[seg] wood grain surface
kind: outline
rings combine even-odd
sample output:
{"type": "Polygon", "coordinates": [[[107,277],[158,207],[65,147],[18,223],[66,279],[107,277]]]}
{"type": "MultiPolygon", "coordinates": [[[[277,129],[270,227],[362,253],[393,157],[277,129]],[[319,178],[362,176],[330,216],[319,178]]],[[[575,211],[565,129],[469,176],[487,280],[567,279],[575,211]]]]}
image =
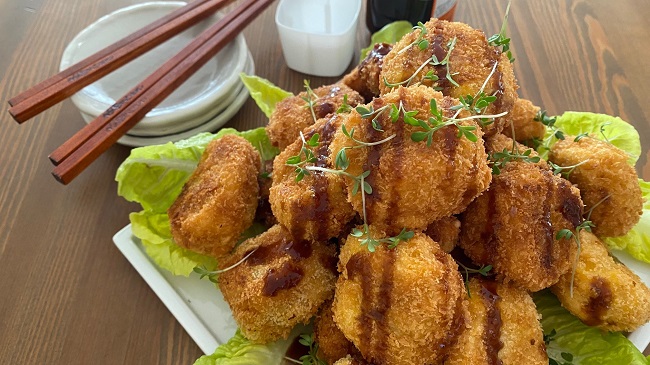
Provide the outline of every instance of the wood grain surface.
{"type": "MultiPolygon", "coordinates": [[[[101,16],[124,6],[140,2],[136,0],[0,0],[0,104],[5,108],[0,115],[0,313],[0,364],[190,364],[201,355],[200,350],[111,242],[112,235],[128,223],[128,214],[139,209],[116,195],[115,171],[131,150],[127,147],[114,145],[70,185],[62,186],[53,179],[47,155],[85,123],[70,101],[65,101],[23,125],[16,124],[6,112],[8,98],[55,73],[64,47],[83,28],[101,16]]],[[[650,3],[645,0],[608,1],[604,0],[557,0],[535,1],[513,0],[509,29],[516,59],[515,70],[520,86],[520,94],[554,114],[569,110],[591,111],[618,115],[633,124],[641,134],[643,154],[636,168],[646,180],[650,180],[650,113],[647,105],[650,93],[650,3]]],[[[275,5],[266,11],[244,31],[255,61],[257,74],[290,91],[300,92],[305,78],[310,78],[312,86],[333,82],[335,78],[312,77],[292,71],[285,64],[274,22],[275,5]]],[[[507,0],[460,0],[455,18],[491,34],[499,30],[507,0]]],[[[227,126],[243,129],[264,125],[267,121],[250,99],[227,126]]],[[[358,48],[368,43],[369,35],[362,21],[358,30],[358,48]]]]}

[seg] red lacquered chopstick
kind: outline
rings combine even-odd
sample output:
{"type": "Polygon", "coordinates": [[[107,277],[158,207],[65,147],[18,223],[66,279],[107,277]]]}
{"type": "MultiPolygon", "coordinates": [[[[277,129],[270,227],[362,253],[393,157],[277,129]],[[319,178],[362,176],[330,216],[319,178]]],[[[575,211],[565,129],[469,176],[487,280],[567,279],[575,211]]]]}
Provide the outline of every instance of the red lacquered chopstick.
{"type": "MultiPolygon", "coordinates": [[[[218,23],[208,29],[179,53],[166,63],[150,77],[155,78],[157,82],[133,98],[128,106],[112,114],[103,128],[93,135],[56,166],[53,171],[55,178],[63,184],[67,184],[77,176],[99,156],[104,152],[151,110],[169,95],[221,49],[235,38],[246,26],[251,21],[269,5],[274,0],[248,0],[234,10],[235,17],[228,15],[218,23]],[[228,18],[230,22],[225,24],[228,18]]],[[[139,85],[132,89],[129,94],[138,93],[139,85]]]]}
{"type": "Polygon", "coordinates": [[[195,0],[107,47],[55,75],[32,87],[9,100],[10,107],[9,112],[18,123],[22,123],[72,95],[79,90],[155,47],[170,38],[209,16],[234,0],[195,0]]]}

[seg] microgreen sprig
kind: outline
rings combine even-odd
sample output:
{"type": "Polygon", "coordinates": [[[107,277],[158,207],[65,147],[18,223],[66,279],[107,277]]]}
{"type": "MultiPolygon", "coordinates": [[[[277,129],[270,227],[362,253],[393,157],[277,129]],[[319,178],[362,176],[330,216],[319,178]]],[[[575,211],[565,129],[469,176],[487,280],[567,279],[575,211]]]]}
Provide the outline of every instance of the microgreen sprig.
{"type": "Polygon", "coordinates": [[[313,91],[310,86],[310,81],[305,79],[304,82],[304,86],[306,90],[307,95],[301,98],[306,102],[307,105],[305,107],[310,109],[311,114],[314,121],[315,123],[317,120],[314,108],[315,103],[318,98],[313,91]]]}
{"type": "Polygon", "coordinates": [[[500,47],[502,48],[502,52],[506,54],[512,64],[515,60],[510,50],[510,43],[511,39],[507,37],[507,26],[508,18],[510,7],[510,1],[507,6],[503,21],[502,26],[499,33],[495,34],[488,39],[488,42],[491,46],[500,47]]]}
{"type": "Polygon", "coordinates": [[[556,236],[556,240],[566,239],[568,240],[572,238],[574,239],[577,245],[577,252],[575,256],[572,271],[570,287],[570,297],[573,297],[573,293],[574,281],[576,271],[579,259],[581,250],[580,233],[583,230],[588,232],[592,232],[591,228],[596,226],[590,221],[588,220],[582,220],[584,221],[575,228],[575,233],[568,229],[563,229],[557,232],[556,236]]]}
{"type": "Polygon", "coordinates": [[[244,262],[258,249],[256,248],[246,255],[240,260],[234,264],[226,268],[218,270],[210,270],[204,265],[194,267],[193,271],[200,275],[200,279],[207,277],[210,281],[214,283],[218,283],[217,275],[218,275],[231,270],[242,264],[244,262]]]}
{"type": "MultiPolygon", "coordinates": [[[[415,78],[427,65],[432,66],[445,66],[446,70],[446,79],[453,85],[457,87],[459,84],[452,78],[459,73],[451,73],[449,67],[449,58],[457,42],[457,38],[453,37],[447,44],[448,50],[443,60],[438,60],[437,56],[434,54],[418,67],[414,73],[408,78],[400,82],[393,83],[389,82],[384,76],[383,81],[384,85],[390,88],[394,88],[401,85],[410,86],[412,82],[415,78]]],[[[438,81],[438,76],[433,73],[433,71],[429,71],[424,77],[425,80],[438,81]]]]}
{"type": "Polygon", "coordinates": [[[309,348],[308,353],[300,357],[299,361],[289,357],[285,356],[285,359],[291,362],[296,364],[307,365],[326,365],[328,363],[318,357],[318,352],[319,346],[317,342],[315,342],[315,337],[313,333],[311,334],[301,334],[299,340],[300,344],[309,348]]]}
{"type": "Polygon", "coordinates": [[[563,178],[567,179],[569,178],[571,173],[578,167],[583,164],[589,161],[589,159],[588,159],[579,163],[569,166],[560,166],[550,161],[548,161],[549,166],[553,169],[553,174],[556,175],[560,174],[563,178]]]}
{"type": "Polygon", "coordinates": [[[294,167],[297,174],[296,181],[301,181],[305,176],[310,174],[306,165],[317,161],[317,158],[311,148],[318,146],[319,142],[319,133],[314,133],[309,140],[306,140],[304,134],[300,131],[300,137],[302,141],[302,146],[298,155],[289,157],[285,163],[288,166],[294,167]]]}
{"type": "Polygon", "coordinates": [[[416,131],[411,134],[411,139],[416,142],[426,141],[427,146],[432,146],[433,134],[437,131],[445,127],[453,125],[458,128],[458,138],[465,137],[472,142],[476,142],[478,138],[474,132],[477,128],[472,125],[462,125],[458,123],[463,120],[467,120],[467,118],[455,119],[457,118],[444,118],[442,110],[438,108],[436,99],[430,99],[430,112],[432,116],[426,121],[416,119],[413,121],[409,121],[405,120],[405,123],[412,125],[421,127],[425,131],[416,131]]]}
{"type": "Polygon", "coordinates": [[[508,163],[514,161],[518,161],[530,163],[537,163],[541,160],[539,156],[531,156],[532,149],[528,149],[522,153],[515,149],[511,151],[505,148],[500,152],[493,152],[488,155],[489,160],[492,162],[492,171],[494,175],[499,175],[501,171],[506,165],[508,163]]]}
{"type": "Polygon", "coordinates": [[[401,54],[407,50],[411,47],[415,45],[421,50],[428,48],[429,44],[428,40],[424,38],[428,33],[428,30],[422,22],[419,22],[411,29],[420,31],[417,38],[414,41],[398,52],[398,54],[401,54]]]}
{"type": "Polygon", "coordinates": [[[468,267],[460,262],[457,262],[459,266],[463,269],[464,273],[463,272],[465,286],[468,295],[471,299],[471,295],[469,287],[469,274],[479,274],[485,277],[489,276],[492,269],[492,265],[482,265],[480,268],[476,269],[468,267]]]}
{"type": "Polygon", "coordinates": [[[375,252],[377,247],[383,244],[387,244],[389,249],[395,249],[400,242],[406,242],[414,236],[414,231],[407,231],[404,227],[401,231],[397,236],[387,238],[377,239],[373,237],[371,233],[367,224],[364,224],[362,229],[354,228],[351,234],[353,237],[360,238],[364,237],[360,240],[361,245],[366,245],[370,252],[375,252]]]}
{"type": "Polygon", "coordinates": [[[343,101],[342,105],[338,108],[336,112],[337,114],[348,113],[354,109],[349,105],[348,100],[348,95],[346,94],[344,94],[343,101]]]}

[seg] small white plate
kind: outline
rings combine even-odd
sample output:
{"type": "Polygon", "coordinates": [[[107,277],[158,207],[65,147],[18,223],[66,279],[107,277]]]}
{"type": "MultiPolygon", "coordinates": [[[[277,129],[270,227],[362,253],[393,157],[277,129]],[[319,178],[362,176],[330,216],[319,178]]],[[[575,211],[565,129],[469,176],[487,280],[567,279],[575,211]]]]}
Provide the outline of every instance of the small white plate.
{"type": "MultiPolygon", "coordinates": [[[[151,111],[131,129],[131,133],[139,135],[162,135],[180,132],[203,124],[214,115],[215,106],[222,102],[240,81],[238,76],[245,66],[248,50],[243,34],[239,34],[236,38],[211,59],[183,84],[151,111]]],[[[205,20],[158,46],[73,95],[71,99],[82,115],[86,122],[90,122],[106,110],[125,94],[158,68],[219,18],[218,14],[205,20]]],[[[116,11],[101,18],[80,32],[67,46],[62,56],[60,68],[62,70],[186,4],[178,1],[162,2],[158,1],[133,5],[116,11]]]]}
{"type": "MultiPolygon", "coordinates": [[[[173,276],[165,270],[158,268],[149,258],[139,240],[132,233],[130,224],[117,233],[113,238],[114,243],[132,265],[138,272],[193,339],[205,354],[212,354],[217,346],[226,342],[234,335],[237,327],[228,305],[224,300],[219,290],[208,280],[201,280],[193,272],[190,277],[173,276]]],[[[646,265],[635,260],[623,252],[617,252],[615,256],[639,276],[646,285],[650,285],[650,268],[646,265]]],[[[642,353],[650,343],[650,322],[627,336],[642,353]]]]}
{"type": "MultiPolygon", "coordinates": [[[[151,145],[162,144],[169,142],[174,142],[191,137],[202,132],[212,132],[223,126],[227,122],[238,112],[249,97],[248,89],[240,82],[239,89],[232,91],[224,103],[226,107],[216,115],[206,122],[196,127],[177,133],[160,136],[148,137],[135,136],[130,134],[126,134],[119,139],[117,143],[127,146],[135,147],[139,147],[151,145]]],[[[255,70],[253,58],[249,55],[248,67],[243,71],[250,75],[254,74],[255,70]]]]}

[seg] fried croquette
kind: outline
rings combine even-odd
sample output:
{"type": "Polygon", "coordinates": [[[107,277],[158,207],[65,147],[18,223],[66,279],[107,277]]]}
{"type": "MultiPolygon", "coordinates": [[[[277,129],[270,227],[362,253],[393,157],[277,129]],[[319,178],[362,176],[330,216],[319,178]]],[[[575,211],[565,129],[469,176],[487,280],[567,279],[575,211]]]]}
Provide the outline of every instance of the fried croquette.
{"type": "Polygon", "coordinates": [[[226,268],[238,262],[250,254],[244,262],[219,276],[219,287],[245,337],[257,343],[266,343],[287,337],[294,326],[300,323],[308,323],[317,312],[321,304],[332,297],[336,278],[336,246],[323,243],[293,239],[288,231],[277,224],[261,235],[247,240],[237,247],[232,255],[219,264],[220,268],[226,268]]]}
{"type": "Polygon", "coordinates": [[[356,359],[350,356],[346,356],[345,358],[341,358],[332,365],[368,365],[367,363],[361,360],[356,359]]]}
{"type": "MultiPolygon", "coordinates": [[[[385,244],[378,247],[371,253],[360,239],[350,235],[341,249],[339,265],[340,276],[337,282],[333,307],[334,321],[348,339],[354,343],[367,362],[375,364],[434,364],[442,361],[449,347],[454,344],[463,327],[467,311],[464,300],[465,288],[456,263],[451,256],[443,252],[436,243],[422,233],[415,233],[414,237],[390,250],[385,244]]],[[[384,238],[385,233],[370,226],[369,230],[375,239],[384,238]]]]}
{"type": "Polygon", "coordinates": [[[506,282],[511,281],[523,288],[534,292],[555,284],[563,274],[570,270],[578,246],[572,239],[556,239],[557,233],[564,228],[573,231],[582,221],[582,203],[578,190],[568,181],[554,175],[548,170],[526,162],[514,161],[509,163],[493,179],[488,191],[473,202],[461,217],[462,230],[459,245],[470,259],[478,264],[484,265],[491,264],[494,271],[506,282]]]}
{"type": "Polygon", "coordinates": [[[556,295],[564,307],[588,325],[595,326],[607,331],[633,331],[650,320],[650,289],[642,282],[638,276],[621,263],[615,261],[610,255],[604,244],[594,235],[582,229],[580,235],[581,251],[573,282],[573,296],[571,296],[571,271],[562,276],[557,284],[551,287],[552,292],[556,295]]]}
{"type": "MultiPolygon", "coordinates": [[[[436,19],[432,19],[423,25],[427,28],[426,34],[421,34],[422,30],[415,30],[402,38],[385,57],[380,76],[380,87],[382,95],[388,92],[397,84],[414,85],[418,83],[441,89],[443,94],[457,98],[480,95],[481,91],[486,95],[493,95],[498,98],[485,110],[483,114],[497,114],[511,111],[517,97],[517,86],[511,63],[506,55],[496,47],[489,45],[484,32],[472,28],[466,24],[436,19]],[[420,37],[428,42],[427,47],[423,51],[417,44],[420,37]],[[439,63],[435,67],[430,64],[433,56],[439,63]]],[[[500,132],[507,121],[506,116],[495,119],[494,123],[485,126],[485,134],[489,135],[500,132]]]]}
{"type": "MultiPolygon", "coordinates": [[[[296,182],[296,168],[285,164],[290,157],[300,155],[303,144],[301,138],[280,153],[275,159],[273,171],[273,184],[270,190],[270,202],[272,210],[277,220],[291,232],[294,237],[310,240],[326,240],[339,235],[346,225],[356,215],[351,205],[347,200],[346,188],[344,177],[336,174],[318,171],[313,171],[300,180],[296,182]]],[[[305,139],[310,139],[315,132],[319,134],[319,146],[312,148],[315,159],[313,166],[320,168],[330,168],[332,164],[329,158],[330,144],[335,133],[340,127],[342,116],[338,114],[322,119],[318,123],[305,130],[305,139]]]]}
{"type": "MultiPolygon", "coordinates": [[[[455,125],[444,126],[431,134],[430,146],[427,141],[415,142],[412,138],[414,133],[424,132],[422,127],[408,124],[404,121],[405,113],[415,114],[414,118],[425,120],[434,117],[429,104],[436,102],[438,111],[451,118],[456,112],[450,109],[458,101],[424,86],[405,88],[401,87],[376,99],[365,107],[377,111],[384,107],[384,112],[377,112],[371,117],[363,118],[356,110],[344,116],[343,122],[349,134],[353,130],[354,140],[339,129],[330,147],[332,160],[336,161],[336,155],[345,148],[349,163],[346,172],[356,177],[369,171],[364,181],[373,190],[365,195],[366,221],[387,230],[390,235],[396,234],[404,227],[412,229],[423,229],[436,220],[462,212],[470,202],[488,187],[491,177],[482,138],[482,131],[472,119],[459,122],[461,126],[473,128],[478,141],[473,142],[465,136],[459,136],[459,128],[455,125]],[[396,122],[391,122],[391,105],[402,110],[396,122]],[[370,146],[361,146],[358,141],[374,144],[370,146]]],[[[357,212],[363,213],[362,193],[354,194],[356,181],[347,177],[348,197],[357,212]]],[[[458,118],[468,115],[463,112],[458,118]]]]}
{"type": "Polygon", "coordinates": [[[568,179],[578,186],[585,206],[588,218],[595,226],[592,231],[599,237],[612,237],[624,235],[638,222],[642,213],[643,201],[642,195],[635,170],[628,163],[629,156],[623,151],[609,143],[585,136],[575,143],[574,137],[567,136],[564,140],[558,142],[550,149],[549,160],[560,166],[567,167],[579,165],[570,174],[568,179]]]}
{"type": "Polygon", "coordinates": [[[438,243],[444,252],[449,253],[456,247],[459,238],[461,223],[456,217],[452,216],[451,217],[447,217],[437,220],[429,225],[424,233],[431,238],[434,242],[438,243]]]}
{"type": "Polygon", "coordinates": [[[377,43],[360,64],[356,67],[348,74],[344,76],[343,83],[359,93],[365,100],[365,102],[369,102],[375,97],[380,96],[380,91],[379,87],[380,81],[380,75],[384,57],[389,53],[393,46],[386,43],[377,43]]]}
{"type": "Polygon", "coordinates": [[[487,365],[492,364],[515,365],[523,364],[532,365],[536,364],[547,365],[548,362],[539,315],[532,299],[526,291],[513,285],[505,284],[487,279],[473,278],[469,282],[468,289],[471,294],[469,298],[469,317],[466,323],[467,328],[460,336],[457,343],[453,346],[443,365],[487,365]]]}
{"type": "Polygon", "coordinates": [[[234,247],[242,233],[252,224],[258,203],[259,186],[258,181],[261,165],[259,154],[248,141],[238,136],[226,135],[219,139],[211,141],[207,146],[197,167],[183,187],[182,191],[168,210],[171,227],[171,234],[178,245],[190,250],[217,258],[229,253],[234,247]]]}
{"type": "Polygon", "coordinates": [[[540,110],[541,109],[528,100],[519,98],[515,102],[512,111],[504,118],[508,121],[504,126],[502,133],[511,138],[512,138],[521,143],[535,139],[543,139],[546,132],[546,127],[541,122],[534,120],[540,110]]]}
{"type": "Polygon", "coordinates": [[[347,86],[343,84],[334,84],[332,85],[324,86],[313,89],[313,93],[306,91],[302,92],[295,96],[289,97],[277,103],[275,109],[271,115],[266,130],[269,138],[273,145],[282,150],[291,144],[299,138],[299,132],[315,123],[315,121],[335,113],[339,107],[342,107],[345,98],[349,106],[353,107],[364,102],[363,97],[358,93],[347,86]],[[313,105],[313,114],[309,104],[309,100],[313,105]]]}
{"type": "Polygon", "coordinates": [[[359,359],[361,355],[354,345],[348,340],[335,323],[333,318],[332,303],[331,301],[324,304],[314,322],[314,335],[319,347],[318,357],[331,365],[338,360],[352,354],[359,359]]]}

